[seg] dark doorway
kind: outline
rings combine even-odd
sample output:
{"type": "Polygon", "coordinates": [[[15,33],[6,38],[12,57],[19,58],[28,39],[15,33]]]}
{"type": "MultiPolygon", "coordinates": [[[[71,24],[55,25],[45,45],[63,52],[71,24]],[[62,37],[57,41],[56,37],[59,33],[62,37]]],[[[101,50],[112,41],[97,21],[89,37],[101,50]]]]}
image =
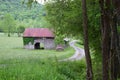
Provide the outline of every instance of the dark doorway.
{"type": "Polygon", "coordinates": [[[35,43],[34,48],[36,49],[40,49],[40,43],[35,43]]]}

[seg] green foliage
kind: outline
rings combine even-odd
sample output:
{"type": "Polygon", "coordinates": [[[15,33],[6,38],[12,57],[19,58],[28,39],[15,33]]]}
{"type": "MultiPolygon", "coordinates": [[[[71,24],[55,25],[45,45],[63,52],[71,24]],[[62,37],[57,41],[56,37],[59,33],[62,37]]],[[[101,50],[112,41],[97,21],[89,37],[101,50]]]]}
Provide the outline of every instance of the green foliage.
{"type": "Polygon", "coordinates": [[[67,0],[64,1],[56,0],[55,3],[49,3],[45,5],[46,7],[46,14],[47,12],[46,18],[51,24],[52,26],[50,27],[54,28],[55,32],[55,35],[56,33],[57,37],[61,37],[60,39],[56,38],[58,40],[56,41],[62,42],[63,39],[61,38],[65,38],[65,37],[73,35],[76,36],[80,35],[80,32],[82,35],[81,31],[82,32],[81,15],[81,12],[78,12],[80,8],[78,4],[81,4],[80,1],[73,1],[69,0],[65,1],[67,0]]]}
{"type": "MultiPolygon", "coordinates": [[[[74,35],[72,36],[77,37],[83,40],[83,36],[82,19],[81,2],[82,1],[76,0],[73,1],[69,0],[63,0],[65,1],[59,0],[55,0],[55,2],[53,3],[49,3],[44,6],[46,6],[46,10],[47,14],[46,19],[50,22],[52,26],[51,27],[55,29],[55,35],[56,33],[57,37],[61,37],[61,35],[68,36],[74,35]]],[[[89,26],[89,40],[91,49],[95,50],[95,53],[100,53],[101,46],[100,45],[100,39],[101,41],[100,34],[100,15],[99,11],[100,13],[99,7],[98,0],[94,1],[88,0],[90,1],[87,1],[88,12],[89,26]]],[[[61,39],[57,40],[58,41],[61,39]]]]}
{"type": "MultiPolygon", "coordinates": [[[[99,63],[98,61],[97,63],[98,60],[94,61],[96,60],[91,61],[93,62],[93,69],[94,75],[93,73],[94,77],[94,80],[102,80],[102,69],[101,66],[102,68],[102,64],[99,59],[99,63]]],[[[95,55],[94,57],[96,57],[95,55]]],[[[98,56],[97,58],[99,58],[98,56]]]]}
{"type": "Polygon", "coordinates": [[[0,32],[3,32],[2,26],[2,22],[0,20],[0,32]]]}
{"type": "MultiPolygon", "coordinates": [[[[72,0],[74,1],[68,0],[63,0],[65,1],[59,0],[55,0],[55,2],[54,3],[50,3],[46,4],[46,10],[47,14],[46,19],[54,26],[52,26],[56,31],[60,33],[61,34],[57,36],[61,36],[62,34],[67,35],[71,35],[78,38],[78,39],[83,40],[83,34],[82,19],[81,2],[80,0],[72,0]]],[[[101,54],[101,39],[100,35],[101,37],[100,22],[100,15],[101,15],[100,13],[99,4],[98,0],[88,0],[87,2],[87,6],[88,12],[87,10],[88,18],[88,23],[89,27],[88,25],[89,41],[89,45],[92,53],[94,57],[92,58],[93,66],[94,66],[93,69],[96,77],[95,78],[96,80],[100,78],[102,73],[97,71],[97,70],[101,70],[101,62],[102,62],[101,57],[102,59],[101,54]],[[97,66],[100,66],[100,67],[97,68],[97,66]]],[[[81,42],[83,42],[82,40],[81,42]]]]}
{"type": "Polygon", "coordinates": [[[118,26],[118,33],[120,33],[120,26],[118,26]]]}
{"type": "Polygon", "coordinates": [[[62,74],[66,76],[67,76],[67,78],[71,80],[71,79],[74,80],[85,80],[86,79],[85,74],[86,76],[85,70],[86,66],[84,61],[78,62],[80,61],[75,61],[77,62],[66,62],[68,63],[64,62],[60,64],[63,64],[58,66],[58,71],[62,74]],[[64,65],[64,66],[63,67],[63,65],[64,65]]]}
{"type": "Polygon", "coordinates": [[[0,0],[0,5],[1,9],[0,7],[1,14],[3,14],[3,15],[7,13],[12,14],[13,17],[14,15],[14,18],[21,21],[25,19],[34,19],[38,17],[40,12],[41,15],[42,14],[41,10],[42,12],[42,6],[40,4],[36,4],[34,5],[30,8],[25,5],[27,4],[22,4],[21,0],[4,0],[6,1],[2,0],[1,2],[0,0]]]}
{"type": "Polygon", "coordinates": [[[65,35],[60,33],[58,32],[60,31],[56,32],[55,33],[56,37],[55,35],[55,43],[58,44],[63,44],[64,42],[65,35]]]}
{"type": "Polygon", "coordinates": [[[83,21],[79,18],[81,18],[81,12],[78,12],[80,8],[79,6],[80,6],[81,3],[79,2],[81,1],[73,1],[69,0],[67,1],[65,0],[64,2],[59,0],[56,0],[56,3],[50,3],[46,4],[46,8],[47,16],[46,15],[47,20],[51,23],[53,28],[58,31],[62,34],[64,33],[68,35],[74,34],[78,34],[80,29],[81,29],[81,25],[80,21],[83,21]],[[78,5],[76,4],[80,4],[79,5],[78,5]]]}
{"type": "MultiPolygon", "coordinates": [[[[26,0],[25,3],[22,4],[22,0],[1,0],[0,3],[0,23],[2,23],[3,19],[6,14],[10,14],[14,19],[16,24],[16,28],[17,28],[22,25],[23,26],[26,28],[27,27],[48,27],[50,26],[48,22],[44,19],[45,15],[42,14],[45,14],[44,8],[45,7],[39,4],[33,3],[31,7],[29,7],[25,4],[27,4],[26,0]]],[[[2,27],[2,24],[0,24],[1,25],[0,27],[0,31],[3,31],[1,27],[2,27]]],[[[15,29],[15,32],[17,32],[17,29],[15,29]]]]}
{"type": "Polygon", "coordinates": [[[21,25],[17,28],[17,32],[19,33],[23,33],[25,29],[25,27],[21,25]]]}
{"type": "Polygon", "coordinates": [[[15,27],[15,21],[13,17],[9,14],[6,14],[3,19],[1,26],[3,31],[9,34],[8,35],[9,37],[11,32],[12,34],[15,30],[14,31],[15,27]]]}
{"type": "Polygon", "coordinates": [[[23,25],[19,25],[16,29],[17,29],[16,32],[18,35],[19,38],[23,32],[24,32],[25,28],[23,25]]]}
{"type": "Polygon", "coordinates": [[[34,38],[30,37],[23,37],[23,41],[24,45],[29,44],[30,41],[33,45],[34,41],[34,38]]]}

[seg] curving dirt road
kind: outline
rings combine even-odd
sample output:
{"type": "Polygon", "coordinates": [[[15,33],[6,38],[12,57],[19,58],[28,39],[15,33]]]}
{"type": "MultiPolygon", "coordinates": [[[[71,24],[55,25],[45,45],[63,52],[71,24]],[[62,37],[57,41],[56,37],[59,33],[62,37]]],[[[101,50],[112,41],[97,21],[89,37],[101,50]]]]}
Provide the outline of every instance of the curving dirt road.
{"type": "Polygon", "coordinates": [[[75,53],[74,55],[68,58],[61,60],[59,61],[70,61],[79,60],[85,57],[85,54],[84,49],[77,47],[74,45],[77,41],[78,40],[74,40],[70,42],[69,45],[74,48],[76,52],[75,53]]]}

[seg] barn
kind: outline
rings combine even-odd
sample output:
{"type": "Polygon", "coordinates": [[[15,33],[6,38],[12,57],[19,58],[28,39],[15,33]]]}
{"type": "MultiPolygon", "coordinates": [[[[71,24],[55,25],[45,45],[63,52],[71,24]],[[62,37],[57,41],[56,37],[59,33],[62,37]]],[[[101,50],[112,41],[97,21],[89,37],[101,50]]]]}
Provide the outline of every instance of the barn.
{"type": "Polygon", "coordinates": [[[23,38],[24,48],[29,49],[54,49],[55,47],[54,39],[54,35],[52,31],[48,28],[26,28],[23,34],[23,38]]]}

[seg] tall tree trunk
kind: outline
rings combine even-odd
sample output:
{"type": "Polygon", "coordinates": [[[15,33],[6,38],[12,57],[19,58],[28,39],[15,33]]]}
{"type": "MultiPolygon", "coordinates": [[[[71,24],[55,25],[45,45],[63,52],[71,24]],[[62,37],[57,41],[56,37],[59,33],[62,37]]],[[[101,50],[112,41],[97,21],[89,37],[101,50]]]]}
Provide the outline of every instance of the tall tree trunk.
{"type": "MultiPolygon", "coordinates": [[[[119,77],[120,79],[120,36],[118,35],[120,35],[117,31],[117,36],[116,34],[117,38],[117,51],[116,49],[117,53],[116,64],[118,65],[117,68],[117,77],[119,77]]],[[[120,0],[113,0],[114,2],[115,9],[117,10],[117,15],[116,13],[118,19],[120,16],[120,0]]]]}
{"type": "Polygon", "coordinates": [[[102,26],[101,27],[102,31],[101,29],[102,33],[102,65],[103,65],[102,69],[103,73],[103,80],[109,80],[109,62],[110,48],[110,16],[109,18],[110,13],[109,15],[110,11],[109,13],[110,0],[107,0],[103,1],[105,0],[100,0],[101,14],[101,24],[102,26]]]}
{"type": "Polygon", "coordinates": [[[117,35],[117,60],[118,58],[117,63],[118,63],[117,74],[118,76],[116,77],[120,78],[120,36],[119,36],[120,34],[118,32],[119,35],[117,35]]]}
{"type": "Polygon", "coordinates": [[[12,36],[10,35],[11,29],[9,25],[8,30],[8,37],[12,36]]]}
{"type": "Polygon", "coordinates": [[[118,56],[119,54],[118,50],[119,52],[119,41],[117,27],[117,19],[119,16],[117,15],[120,15],[120,0],[112,0],[113,11],[112,9],[113,13],[112,14],[112,19],[111,23],[112,21],[111,32],[111,80],[117,80],[118,75],[120,74],[119,69],[120,71],[120,65],[118,57],[119,58],[118,56]]]}
{"type": "Polygon", "coordinates": [[[86,4],[86,0],[82,0],[82,8],[83,18],[83,22],[84,36],[84,43],[85,53],[87,66],[87,80],[93,80],[93,76],[92,67],[90,54],[89,49],[88,35],[88,24],[87,11],[86,4]]]}
{"type": "Polygon", "coordinates": [[[111,80],[117,80],[117,71],[118,73],[117,68],[119,68],[119,67],[115,65],[118,65],[117,50],[117,33],[118,35],[117,30],[117,19],[115,15],[114,17],[111,22],[112,22],[111,29],[111,47],[110,60],[111,64],[110,65],[111,73],[110,77],[111,75],[111,80]]]}
{"type": "Polygon", "coordinates": [[[8,37],[10,37],[10,33],[8,33],[8,37]]]}

